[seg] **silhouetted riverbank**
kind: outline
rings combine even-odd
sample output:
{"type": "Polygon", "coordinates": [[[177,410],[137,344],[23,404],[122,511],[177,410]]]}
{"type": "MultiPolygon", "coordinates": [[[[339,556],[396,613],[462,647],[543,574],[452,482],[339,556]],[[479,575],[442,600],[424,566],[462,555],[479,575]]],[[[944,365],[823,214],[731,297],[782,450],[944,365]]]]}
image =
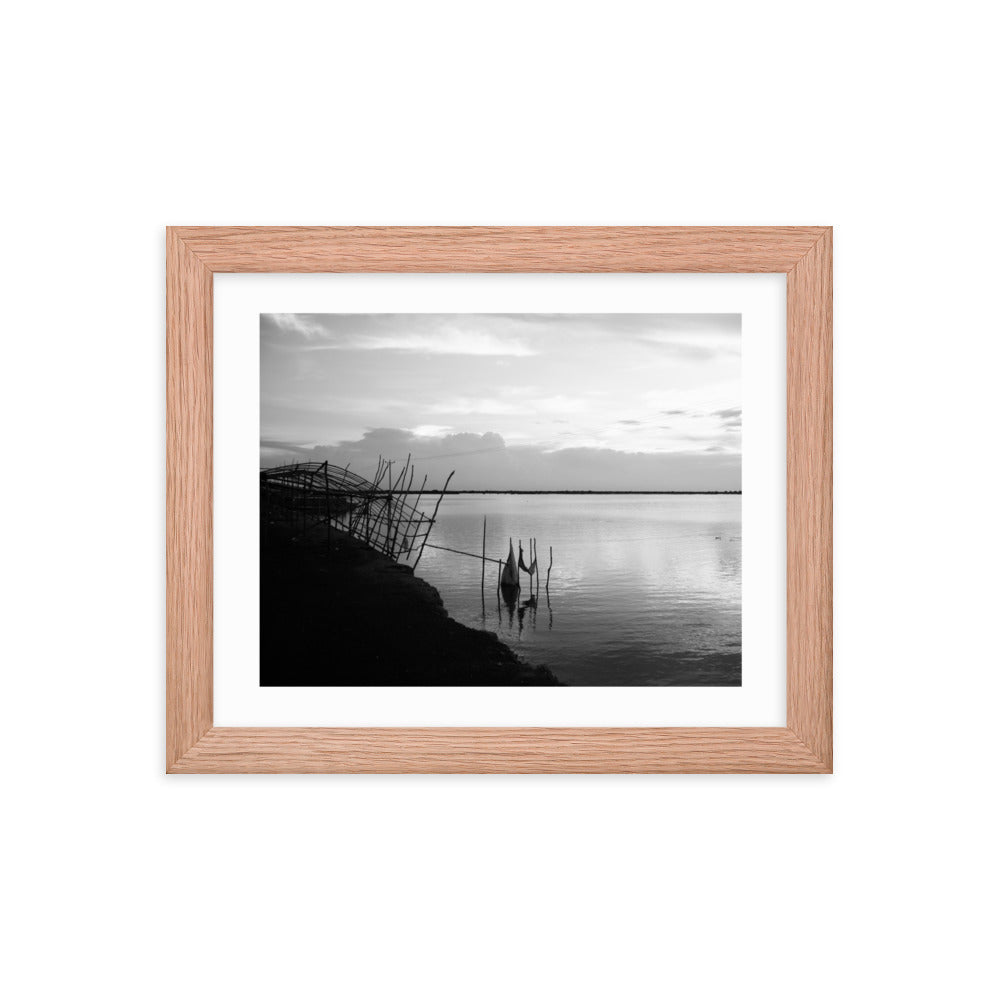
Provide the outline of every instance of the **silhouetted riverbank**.
{"type": "Polygon", "coordinates": [[[343,533],[332,529],[328,551],[326,530],[319,526],[296,543],[285,525],[269,525],[261,540],[261,622],[260,681],[262,686],[340,686],[367,685],[432,686],[457,685],[552,685],[560,683],[547,668],[527,665],[493,634],[469,628],[450,618],[435,587],[414,576],[411,569],[375,552],[343,533]]]}

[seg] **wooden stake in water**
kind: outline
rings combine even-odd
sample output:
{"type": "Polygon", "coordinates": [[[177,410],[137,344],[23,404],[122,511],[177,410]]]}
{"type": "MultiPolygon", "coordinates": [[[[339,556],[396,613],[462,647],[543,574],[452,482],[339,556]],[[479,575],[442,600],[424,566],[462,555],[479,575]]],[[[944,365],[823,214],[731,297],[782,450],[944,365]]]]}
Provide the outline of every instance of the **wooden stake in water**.
{"type": "Polygon", "coordinates": [[[483,601],[485,601],[485,577],[486,555],[486,531],[487,519],[484,514],[483,540],[482,545],[482,563],[481,586],[481,593],[483,601]]]}

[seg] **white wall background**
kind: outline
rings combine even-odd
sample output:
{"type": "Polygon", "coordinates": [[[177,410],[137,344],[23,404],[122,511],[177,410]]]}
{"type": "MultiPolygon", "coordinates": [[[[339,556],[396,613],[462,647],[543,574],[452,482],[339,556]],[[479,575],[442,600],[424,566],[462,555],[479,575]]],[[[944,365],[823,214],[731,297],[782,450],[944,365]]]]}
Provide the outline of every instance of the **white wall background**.
{"type": "Polygon", "coordinates": [[[218,4],[21,4],[5,14],[2,406],[4,435],[4,855],[10,997],[578,996],[781,997],[983,997],[996,986],[995,721],[997,711],[996,266],[995,36],[982,5],[823,4],[218,4]],[[171,777],[163,777],[163,233],[166,223],[831,224],[836,225],[836,775],[823,777],[171,777]],[[105,492],[111,462],[129,463],[126,504],[105,492]]]}

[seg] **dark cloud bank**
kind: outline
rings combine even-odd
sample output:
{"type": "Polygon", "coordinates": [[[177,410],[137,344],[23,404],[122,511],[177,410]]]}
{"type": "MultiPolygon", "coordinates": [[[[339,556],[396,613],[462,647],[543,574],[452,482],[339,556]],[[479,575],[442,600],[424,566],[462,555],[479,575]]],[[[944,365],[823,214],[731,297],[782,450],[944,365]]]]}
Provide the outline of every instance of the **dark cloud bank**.
{"type": "Polygon", "coordinates": [[[586,447],[549,450],[536,446],[507,445],[501,435],[462,433],[437,437],[419,436],[403,429],[381,428],[367,431],[360,440],[327,445],[302,446],[286,442],[261,440],[261,467],[266,467],[293,462],[329,460],[334,465],[347,466],[366,478],[374,474],[379,455],[400,464],[411,453],[420,479],[427,473],[429,487],[440,487],[449,471],[455,469],[451,490],[657,490],[702,491],[739,490],[741,486],[741,454],[721,451],[715,446],[703,450],[663,453],[637,453],[586,447]]]}

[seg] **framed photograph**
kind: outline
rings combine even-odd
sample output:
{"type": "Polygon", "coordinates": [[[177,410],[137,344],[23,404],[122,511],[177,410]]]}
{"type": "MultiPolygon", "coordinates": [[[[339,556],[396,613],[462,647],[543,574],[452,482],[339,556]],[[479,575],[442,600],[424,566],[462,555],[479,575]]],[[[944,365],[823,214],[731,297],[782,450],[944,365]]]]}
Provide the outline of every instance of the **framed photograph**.
{"type": "Polygon", "coordinates": [[[167,769],[168,773],[443,772],[832,772],[832,231],[829,227],[708,228],[178,228],[167,229],[167,769]]]}

